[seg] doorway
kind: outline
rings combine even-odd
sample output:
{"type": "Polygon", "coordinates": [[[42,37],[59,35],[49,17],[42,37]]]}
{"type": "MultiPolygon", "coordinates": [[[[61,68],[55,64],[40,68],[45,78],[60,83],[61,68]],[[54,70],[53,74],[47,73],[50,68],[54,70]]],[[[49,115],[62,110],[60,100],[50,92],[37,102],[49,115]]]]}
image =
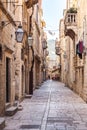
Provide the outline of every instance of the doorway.
{"type": "Polygon", "coordinates": [[[10,67],[10,58],[6,57],[6,102],[7,104],[10,100],[10,84],[11,80],[10,67]]]}
{"type": "Polygon", "coordinates": [[[24,72],[24,68],[22,64],[21,73],[21,85],[22,83],[21,88],[21,90],[22,94],[21,92],[23,98],[24,90],[24,81],[25,77],[24,72]]]}

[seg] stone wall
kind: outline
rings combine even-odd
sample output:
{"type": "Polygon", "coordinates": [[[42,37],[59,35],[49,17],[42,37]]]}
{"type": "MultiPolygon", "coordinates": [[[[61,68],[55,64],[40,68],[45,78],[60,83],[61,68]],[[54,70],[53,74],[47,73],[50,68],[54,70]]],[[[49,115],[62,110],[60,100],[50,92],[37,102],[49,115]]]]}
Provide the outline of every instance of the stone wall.
{"type": "Polygon", "coordinates": [[[12,26],[12,24],[6,16],[0,8],[0,15],[1,13],[0,22],[3,21],[7,22],[3,24],[6,24],[2,27],[4,28],[0,28],[0,44],[2,48],[2,59],[0,61],[0,113],[1,117],[3,115],[5,111],[6,95],[6,58],[9,58],[10,59],[9,63],[10,61],[9,65],[10,63],[9,68],[10,77],[9,81],[10,79],[9,83],[10,81],[9,86],[10,86],[9,91],[9,100],[12,104],[13,103],[15,98],[15,94],[14,95],[13,92],[14,90],[14,94],[15,92],[14,89],[15,91],[14,80],[14,56],[13,58],[14,50],[15,38],[14,33],[15,35],[15,29],[13,24],[12,26]]]}

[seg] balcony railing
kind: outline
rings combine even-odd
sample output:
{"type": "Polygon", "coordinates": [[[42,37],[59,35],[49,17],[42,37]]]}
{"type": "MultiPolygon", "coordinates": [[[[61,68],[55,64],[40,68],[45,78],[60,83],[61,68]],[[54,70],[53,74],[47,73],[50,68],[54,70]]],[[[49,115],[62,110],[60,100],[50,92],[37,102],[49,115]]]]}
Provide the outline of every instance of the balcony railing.
{"type": "Polygon", "coordinates": [[[67,25],[72,26],[77,24],[77,13],[67,13],[65,19],[65,25],[67,25]]]}
{"type": "Polygon", "coordinates": [[[74,67],[77,67],[77,58],[76,54],[73,58],[74,63],[74,67]]]}
{"type": "Polygon", "coordinates": [[[73,58],[74,63],[74,67],[80,67],[84,66],[84,59],[79,59],[79,57],[75,55],[73,58]]]}

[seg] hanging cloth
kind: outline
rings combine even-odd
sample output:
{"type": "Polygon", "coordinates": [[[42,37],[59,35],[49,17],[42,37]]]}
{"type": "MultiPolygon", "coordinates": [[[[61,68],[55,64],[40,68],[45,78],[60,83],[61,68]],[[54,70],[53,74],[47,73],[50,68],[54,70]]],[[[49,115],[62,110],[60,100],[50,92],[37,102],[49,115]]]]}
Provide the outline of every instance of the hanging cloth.
{"type": "Polygon", "coordinates": [[[76,54],[77,54],[81,53],[79,51],[79,44],[77,44],[76,47],[76,54]]]}
{"type": "Polygon", "coordinates": [[[79,41],[79,53],[82,54],[83,52],[83,41],[79,41]]]}
{"type": "Polygon", "coordinates": [[[78,54],[79,58],[82,59],[83,47],[83,41],[79,41],[79,42],[76,46],[76,54],[78,54]]]}

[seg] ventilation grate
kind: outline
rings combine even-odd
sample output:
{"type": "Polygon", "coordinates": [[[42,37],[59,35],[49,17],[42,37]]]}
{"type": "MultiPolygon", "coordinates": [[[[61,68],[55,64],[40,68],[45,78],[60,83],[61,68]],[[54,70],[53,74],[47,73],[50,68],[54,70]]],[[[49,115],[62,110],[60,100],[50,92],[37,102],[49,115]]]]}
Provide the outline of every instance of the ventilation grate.
{"type": "Polygon", "coordinates": [[[40,129],[41,126],[39,125],[21,125],[20,128],[25,129],[40,129]]]}

